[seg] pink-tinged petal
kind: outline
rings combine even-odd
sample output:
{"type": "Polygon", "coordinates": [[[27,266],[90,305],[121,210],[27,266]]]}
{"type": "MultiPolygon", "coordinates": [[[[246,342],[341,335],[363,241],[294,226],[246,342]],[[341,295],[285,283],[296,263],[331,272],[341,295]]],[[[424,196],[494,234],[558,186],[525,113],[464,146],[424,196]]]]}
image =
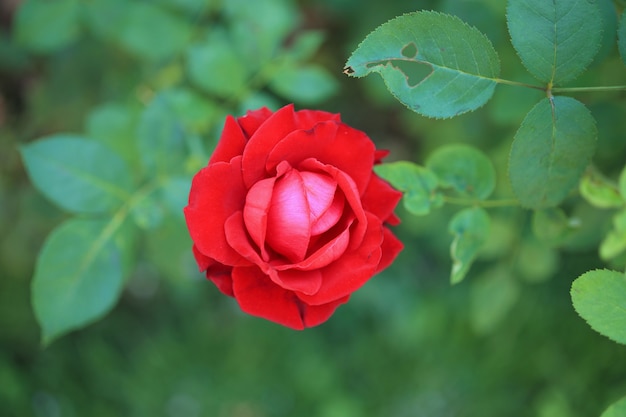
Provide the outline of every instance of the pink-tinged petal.
{"type": "Polygon", "coordinates": [[[277,252],[285,256],[292,262],[298,262],[305,258],[311,235],[309,208],[303,180],[299,172],[295,170],[290,170],[281,178],[277,180],[275,184],[270,208],[267,221],[267,243],[277,252]]]}
{"type": "Polygon", "coordinates": [[[364,210],[374,214],[383,221],[391,218],[393,222],[393,213],[403,194],[399,191],[394,189],[391,185],[376,175],[373,174],[366,190],[361,199],[364,210]]]}
{"type": "Polygon", "coordinates": [[[303,261],[294,266],[299,269],[306,270],[318,269],[324,267],[338,259],[342,256],[348,247],[350,240],[350,229],[347,228],[332,240],[321,247],[303,261]]]}
{"type": "Polygon", "coordinates": [[[313,270],[305,271],[290,269],[286,269],[281,271],[277,270],[270,270],[269,275],[271,280],[278,285],[283,288],[290,291],[298,291],[308,295],[314,294],[318,291],[322,284],[322,273],[318,270],[313,270]]]}
{"type": "Polygon", "coordinates": [[[261,125],[258,128],[251,137],[244,150],[242,163],[244,184],[249,188],[255,183],[266,177],[266,161],[269,154],[276,144],[291,132],[298,128],[295,121],[295,117],[293,105],[288,105],[275,112],[261,125]]]}
{"type": "Polygon", "coordinates": [[[342,206],[340,206],[341,199],[339,199],[339,206],[337,203],[329,214],[328,212],[333,205],[337,184],[333,179],[326,175],[305,171],[300,173],[303,181],[310,212],[310,222],[312,226],[312,234],[320,234],[332,227],[340,219],[342,206]],[[320,222],[320,218],[327,217],[320,222]]]}
{"type": "Polygon", "coordinates": [[[384,236],[383,242],[381,246],[382,250],[382,256],[377,269],[377,273],[383,270],[393,263],[398,254],[401,252],[404,247],[403,243],[387,228],[385,227],[383,228],[384,236]]]}
{"type": "Polygon", "coordinates": [[[260,249],[262,258],[267,262],[269,259],[265,245],[267,226],[267,218],[272,198],[273,190],[276,178],[269,178],[260,181],[253,185],[248,192],[243,213],[244,220],[246,228],[252,239],[260,249]]]}
{"type": "Polygon", "coordinates": [[[273,113],[272,111],[265,107],[257,110],[252,111],[248,111],[244,116],[238,118],[237,121],[243,131],[248,139],[255,133],[258,129],[273,113]]]}
{"type": "Polygon", "coordinates": [[[349,175],[356,185],[360,195],[366,189],[373,168],[375,147],[372,141],[362,132],[343,124],[332,121],[319,123],[309,130],[295,130],[275,145],[267,158],[266,170],[270,172],[280,162],[286,160],[294,167],[300,169],[300,163],[306,159],[313,158],[318,160],[325,164],[333,166],[349,175]]]}
{"type": "Polygon", "coordinates": [[[273,283],[269,277],[256,267],[235,267],[233,271],[233,287],[235,297],[243,311],[249,314],[269,320],[290,328],[298,330],[319,325],[327,320],[334,312],[338,306],[348,301],[349,296],[342,297],[324,305],[311,306],[304,303],[292,292],[284,289],[273,283]]]}
{"type": "Polygon", "coordinates": [[[241,128],[235,119],[231,116],[227,116],[223,130],[217,145],[209,161],[209,165],[218,162],[228,162],[234,157],[242,155],[247,141],[241,128]]]}
{"type": "Polygon", "coordinates": [[[302,304],[293,292],[284,289],[277,285],[257,267],[238,267],[233,269],[233,288],[235,297],[243,311],[254,316],[261,317],[266,319],[297,330],[301,330],[305,327],[301,309],[302,304]]]}
{"type": "Polygon", "coordinates": [[[194,245],[193,248],[193,253],[201,272],[204,272],[207,278],[213,282],[223,294],[233,297],[231,273],[232,273],[232,267],[219,263],[212,259],[207,257],[200,253],[194,245]]]}
{"type": "Polygon", "coordinates": [[[298,294],[299,298],[309,305],[319,305],[328,303],[350,294],[357,290],[369,280],[376,272],[382,256],[381,246],[384,235],[383,228],[380,220],[373,215],[368,213],[367,231],[361,245],[354,250],[347,251],[334,262],[321,269],[323,276],[322,286],[316,294],[312,295],[298,294]]]}
{"type": "Polygon", "coordinates": [[[248,263],[228,244],[224,230],[224,224],[226,220],[233,212],[243,209],[246,194],[241,175],[241,157],[234,157],[230,163],[220,162],[207,166],[197,173],[193,179],[188,204],[184,209],[184,213],[191,238],[200,252],[206,256],[226,265],[244,265],[248,263]]]}

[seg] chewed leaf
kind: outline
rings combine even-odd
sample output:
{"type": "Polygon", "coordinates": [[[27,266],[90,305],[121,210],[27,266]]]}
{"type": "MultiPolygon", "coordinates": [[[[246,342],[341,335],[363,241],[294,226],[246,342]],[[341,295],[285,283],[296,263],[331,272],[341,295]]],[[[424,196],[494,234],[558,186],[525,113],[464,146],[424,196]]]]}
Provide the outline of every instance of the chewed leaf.
{"type": "Polygon", "coordinates": [[[583,104],[573,98],[565,97],[553,97],[553,99],[543,99],[529,112],[516,134],[511,150],[509,162],[509,175],[513,191],[523,206],[536,209],[557,206],[576,185],[591,159],[595,150],[597,132],[594,118],[583,104]]]}
{"type": "Polygon", "coordinates": [[[369,34],[353,53],[346,64],[345,74],[356,77],[362,77],[374,72],[379,73],[394,96],[413,111],[428,117],[441,118],[452,117],[478,108],[487,102],[493,94],[500,69],[499,59],[491,43],[485,35],[456,17],[436,12],[420,11],[398,17],[384,24],[369,34]]]}
{"type": "Polygon", "coordinates": [[[561,0],[557,1],[535,0],[508,0],[507,21],[512,43],[525,66],[538,80],[557,85],[575,78],[583,72],[592,61],[599,49],[602,37],[603,18],[595,1],[581,0],[561,0]]]}

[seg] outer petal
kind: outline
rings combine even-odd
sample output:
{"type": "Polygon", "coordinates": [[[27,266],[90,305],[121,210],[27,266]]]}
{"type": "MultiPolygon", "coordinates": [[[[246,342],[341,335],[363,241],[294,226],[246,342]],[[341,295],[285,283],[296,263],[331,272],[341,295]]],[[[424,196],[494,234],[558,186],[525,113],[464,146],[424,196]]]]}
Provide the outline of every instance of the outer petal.
{"type": "Polygon", "coordinates": [[[385,181],[376,175],[372,174],[370,181],[366,190],[362,197],[362,202],[364,210],[371,212],[383,221],[395,218],[393,215],[393,211],[402,197],[402,193],[394,189],[385,181]]]}
{"type": "Polygon", "coordinates": [[[233,284],[234,294],[242,310],[249,314],[267,319],[288,327],[298,330],[321,324],[328,319],[339,305],[347,301],[349,297],[343,297],[325,305],[311,306],[304,303],[292,292],[284,289],[273,283],[262,271],[255,267],[235,267],[233,271],[233,284]]]}
{"type": "Polygon", "coordinates": [[[384,236],[382,247],[382,256],[377,268],[376,273],[381,271],[388,267],[392,263],[403,248],[404,247],[401,241],[386,227],[383,228],[384,236]]]}
{"type": "Polygon", "coordinates": [[[312,305],[319,305],[328,303],[351,294],[358,289],[376,273],[382,256],[383,228],[379,219],[371,214],[367,213],[368,219],[368,227],[361,245],[353,251],[348,251],[334,262],[321,269],[323,276],[322,288],[314,295],[307,295],[298,293],[298,297],[306,303],[312,305]]]}
{"type": "Polygon", "coordinates": [[[320,122],[328,121],[332,121],[341,122],[340,115],[318,110],[301,110],[296,112],[297,122],[299,129],[307,130],[311,128],[316,124],[320,122]]]}
{"type": "Polygon", "coordinates": [[[209,165],[218,162],[229,162],[233,157],[242,155],[247,139],[238,123],[232,116],[227,116],[224,127],[218,143],[209,161],[209,165]]]}
{"type": "Polygon", "coordinates": [[[246,115],[238,118],[237,121],[241,128],[245,134],[248,140],[256,131],[273,113],[272,111],[265,107],[262,108],[257,110],[252,111],[248,111],[246,115]]]}
{"type": "Polygon", "coordinates": [[[364,192],[370,180],[374,159],[375,147],[372,141],[363,133],[344,124],[332,121],[319,123],[310,130],[298,130],[285,137],[272,148],[267,159],[266,169],[269,173],[282,161],[286,160],[294,167],[299,168],[299,164],[306,159],[314,158],[325,164],[333,166],[349,175],[355,183],[360,194],[364,192]]]}
{"type": "Polygon", "coordinates": [[[233,296],[231,273],[232,273],[232,267],[221,264],[212,259],[209,258],[200,253],[194,245],[193,248],[193,253],[201,271],[205,273],[207,278],[211,280],[218,288],[223,293],[229,296],[233,296]]]}
{"type": "Polygon", "coordinates": [[[247,264],[245,260],[235,251],[228,244],[224,230],[224,224],[226,220],[232,213],[242,209],[245,201],[246,192],[241,176],[241,157],[234,157],[230,163],[219,162],[206,167],[196,174],[192,182],[188,205],[184,208],[184,212],[190,235],[198,251],[220,263],[233,266],[247,264]]]}
{"type": "Polygon", "coordinates": [[[242,165],[244,182],[248,188],[258,181],[266,177],[265,165],[269,153],[275,145],[291,132],[297,129],[293,105],[288,105],[273,113],[254,133],[249,140],[243,153],[242,165]]]}

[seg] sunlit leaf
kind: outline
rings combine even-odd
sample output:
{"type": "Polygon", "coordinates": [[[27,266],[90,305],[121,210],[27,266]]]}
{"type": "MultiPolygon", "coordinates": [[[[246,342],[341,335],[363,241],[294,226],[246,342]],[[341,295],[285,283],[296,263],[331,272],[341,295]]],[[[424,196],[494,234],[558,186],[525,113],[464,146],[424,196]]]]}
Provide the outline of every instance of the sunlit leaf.
{"type": "Polygon", "coordinates": [[[430,11],[421,11],[398,17],[384,24],[368,35],[347,61],[345,73],[359,78],[376,71],[382,76],[389,90],[404,104],[417,113],[430,117],[441,118],[452,117],[478,108],[490,99],[496,86],[495,78],[499,75],[500,65],[498,57],[491,43],[484,34],[466,24],[457,17],[430,11]]]}
{"type": "Polygon", "coordinates": [[[580,316],[584,318],[593,329],[617,342],[626,344],[626,276],[622,273],[605,269],[588,271],[574,281],[571,290],[571,296],[574,307],[580,316]]]}
{"type": "Polygon", "coordinates": [[[467,274],[473,262],[487,239],[489,235],[490,221],[488,214],[484,209],[477,207],[472,207],[460,211],[453,217],[449,225],[449,232],[455,236],[451,246],[451,255],[453,263],[451,274],[451,283],[454,284],[461,282],[467,274]]]}
{"type": "Polygon", "coordinates": [[[129,237],[119,233],[119,225],[115,221],[72,219],[57,227],[47,238],[37,260],[32,286],[32,299],[36,317],[42,329],[42,341],[45,346],[63,334],[88,324],[102,317],[115,305],[123,286],[123,263],[124,253],[129,247],[129,237]]]}
{"type": "Polygon", "coordinates": [[[534,0],[508,0],[507,21],[512,42],[525,67],[542,82],[558,85],[573,79],[583,72],[592,61],[600,46],[603,20],[598,6],[595,1],[581,0],[562,0],[556,1],[534,0]]]}
{"type": "Polygon", "coordinates": [[[45,138],[24,146],[20,149],[28,174],[37,189],[61,208],[76,213],[98,213],[109,212],[121,206],[128,198],[133,187],[130,172],[126,163],[116,154],[101,143],[72,135],[56,135],[45,138]]]}
{"type": "Polygon", "coordinates": [[[436,175],[428,169],[407,161],[399,161],[374,166],[375,172],[381,177],[393,185],[397,189],[404,193],[403,200],[405,208],[411,213],[415,215],[425,215],[429,213],[432,208],[442,204],[442,199],[441,195],[435,192],[438,186],[438,180],[436,175]]]}
{"type": "Polygon", "coordinates": [[[14,26],[14,34],[18,43],[35,52],[44,53],[50,53],[67,46],[78,38],[80,33],[80,5],[79,0],[58,0],[54,1],[42,0],[29,0],[23,2],[17,10],[14,26]]]}
{"type": "Polygon", "coordinates": [[[600,417],[621,417],[626,416],[626,397],[623,398],[614,403],[605,410],[600,417]]]}
{"type": "Polygon", "coordinates": [[[451,187],[461,194],[478,199],[485,199],[490,196],[495,187],[496,175],[495,169],[489,158],[480,151],[468,145],[449,145],[437,149],[434,153],[430,155],[426,162],[426,166],[436,174],[439,179],[439,183],[444,187],[451,187]]]}
{"type": "Polygon", "coordinates": [[[595,171],[588,171],[583,177],[579,186],[579,190],[582,196],[591,204],[596,207],[603,208],[613,208],[623,206],[626,202],[620,194],[616,184],[612,183],[595,171]]]}
{"type": "Polygon", "coordinates": [[[509,175],[513,191],[523,206],[534,208],[543,208],[558,205],[576,185],[590,161],[595,149],[597,132],[594,119],[584,105],[573,98],[565,97],[555,97],[551,100],[547,98],[538,103],[528,114],[517,132],[511,150],[509,164],[509,175]]]}
{"type": "Polygon", "coordinates": [[[600,257],[605,260],[609,260],[617,256],[626,251],[626,210],[622,210],[613,216],[613,227],[601,242],[599,249],[600,257]]]}

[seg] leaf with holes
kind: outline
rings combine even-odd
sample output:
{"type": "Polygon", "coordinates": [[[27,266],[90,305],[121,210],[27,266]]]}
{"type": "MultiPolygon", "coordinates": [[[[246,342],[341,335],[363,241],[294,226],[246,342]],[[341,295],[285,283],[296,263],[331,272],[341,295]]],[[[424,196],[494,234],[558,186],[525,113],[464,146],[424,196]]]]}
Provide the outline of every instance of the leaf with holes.
{"type": "Polygon", "coordinates": [[[119,297],[123,286],[124,259],[128,256],[125,252],[130,248],[130,236],[120,232],[121,220],[114,217],[111,221],[80,219],[71,219],[59,226],[48,236],[38,257],[32,284],[32,297],[35,315],[42,329],[42,343],[46,345],[63,334],[97,320],[111,309],[119,297]]]}
{"type": "Polygon", "coordinates": [[[436,12],[420,11],[398,17],[384,24],[368,35],[352,54],[346,64],[345,74],[356,77],[362,77],[374,72],[381,75],[391,93],[400,101],[412,110],[425,116],[436,118],[449,118],[477,109],[486,103],[493,94],[500,69],[499,59],[491,43],[485,35],[456,17],[436,12]]]}
{"type": "Polygon", "coordinates": [[[573,282],[571,290],[572,301],[575,309],[579,315],[585,319],[594,330],[617,342],[626,344],[626,276],[622,273],[606,269],[588,271],[573,282]]]}
{"type": "Polygon", "coordinates": [[[30,178],[39,191],[60,207],[71,212],[93,214],[113,211],[122,205],[130,196],[133,186],[128,166],[118,155],[101,143],[72,135],[55,135],[21,147],[20,151],[30,178]]]}
{"type": "Polygon", "coordinates": [[[428,169],[407,161],[396,161],[398,162],[387,163],[375,166],[375,172],[384,179],[389,182],[397,189],[404,193],[403,200],[405,208],[411,213],[415,215],[425,215],[429,213],[432,207],[438,207],[443,203],[442,196],[436,192],[438,185],[438,180],[436,175],[428,169]]]}
{"type": "Polygon", "coordinates": [[[561,0],[557,1],[535,0],[509,0],[507,11],[507,22],[512,42],[526,69],[542,82],[558,85],[575,78],[583,72],[592,61],[599,49],[602,38],[603,19],[596,1],[582,0],[561,0]]]}
{"type": "Polygon", "coordinates": [[[594,119],[586,107],[577,100],[567,97],[554,97],[552,101],[547,98],[539,102],[528,114],[517,132],[511,149],[509,163],[509,175],[513,191],[523,206],[536,209],[558,205],[577,184],[582,174],[588,165],[594,153],[597,133],[594,119]]]}
{"type": "Polygon", "coordinates": [[[451,283],[454,284],[461,282],[467,274],[473,262],[489,236],[490,223],[490,219],[486,211],[479,207],[472,207],[460,211],[453,217],[449,225],[449,232],[455,236],[451,246],[451,255],[453,263],[451,274],[451,283]]]}

